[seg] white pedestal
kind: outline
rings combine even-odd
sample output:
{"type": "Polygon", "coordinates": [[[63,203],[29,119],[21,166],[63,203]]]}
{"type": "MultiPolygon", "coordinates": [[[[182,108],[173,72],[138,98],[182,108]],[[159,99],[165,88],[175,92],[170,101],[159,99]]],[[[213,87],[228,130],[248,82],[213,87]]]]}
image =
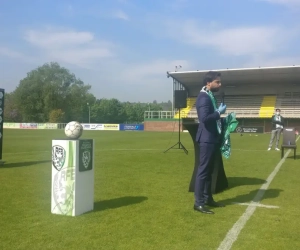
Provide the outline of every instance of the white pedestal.
{"type": "Polygon", "coordinates": [[[94,209],[94,139],[80,139],[78,140],[52,140],[52,174],[51,197],[51,213],[72,216],[76,216],[92,210],[94,209]]]}

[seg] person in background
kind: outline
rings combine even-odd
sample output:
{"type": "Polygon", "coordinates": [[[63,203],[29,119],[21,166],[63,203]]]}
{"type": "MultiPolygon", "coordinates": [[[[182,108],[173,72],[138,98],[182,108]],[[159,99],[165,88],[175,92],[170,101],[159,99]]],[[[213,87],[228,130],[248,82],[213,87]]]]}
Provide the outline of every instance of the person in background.
{"type": "Polygon", "coordinates": [[[280,109],[278,108],[277,107],[276,112],[272,117],[271,119],[272,127],[271,138],[269,144],[268,151],[270,151],[272,147],[273,143],[273,142],[276,136],[275,146],[275,150],[279,151],[280,150],[278,147],[279,142],[281,133],[283,129],[284,122],[284,118],[280,115],[280,109]]]}

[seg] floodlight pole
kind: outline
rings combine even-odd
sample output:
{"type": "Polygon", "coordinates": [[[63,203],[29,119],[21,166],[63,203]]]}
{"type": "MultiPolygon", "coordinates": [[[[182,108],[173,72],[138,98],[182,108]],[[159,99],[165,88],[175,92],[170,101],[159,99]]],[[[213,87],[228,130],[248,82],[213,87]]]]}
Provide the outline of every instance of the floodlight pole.
{"type": "Polygon", "coordinates": [[[89,111],[89,124],[90,122],[90,106],[88,102],[87,104],[89,111]]]}

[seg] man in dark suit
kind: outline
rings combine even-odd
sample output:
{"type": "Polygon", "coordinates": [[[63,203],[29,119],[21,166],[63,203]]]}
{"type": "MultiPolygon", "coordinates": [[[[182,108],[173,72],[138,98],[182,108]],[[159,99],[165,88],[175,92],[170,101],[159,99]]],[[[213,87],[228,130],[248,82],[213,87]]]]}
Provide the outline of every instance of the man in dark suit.
{"type": "Polygon", "coordinates": [[[194,210],[208,214],[213,214],[214,212],[208,209],[206,205],[213,207],[222,207],[223,205],[214,201],[211,191],[211,186],[215,155],[220,152],[221,138],[222,124],[220,115],[225,113],[227,107],[223,103],[217,108],[217,103],[213,93],[218,91],[221,86],[221,74],[218,72],[209,71],[204,77],[203,84],[204,85],[197,98],[196,105],[197,112],[199,121],[199,125],[196,137],[195,138],[199,145],[200,149],[200,162],[199,164],[195,182],[195,188],[194,195],[195,197],[194,210]]]}

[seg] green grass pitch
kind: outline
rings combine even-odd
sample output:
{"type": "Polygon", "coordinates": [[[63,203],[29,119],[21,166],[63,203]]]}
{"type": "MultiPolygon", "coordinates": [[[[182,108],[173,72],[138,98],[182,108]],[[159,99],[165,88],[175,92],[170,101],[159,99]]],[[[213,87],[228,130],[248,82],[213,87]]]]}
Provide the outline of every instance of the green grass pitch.
{"type": "MultiPolygon", "coordinates": [[[[205,215],[193,211],[193,193],[189,193],[188,189],[194,162],[194,154],[192,140],[188,133],[182,133],[182,143],[189,151],[188,156],[182,150],[172,149],[166,153],[162,152],[177,142],[178,138],[177,132],[171,133],[157,132],[85,131],[82,138],[95,138],[95,206],[94,211],[75,217],[71,217],[51,214],[51,140],[64,137],[63,130],[5,130],[4,132],[3,158],[6,162],[0,169],[0,249],[71,249],[138,250],[145,249],[184,250],[196,250],[217,249],[227,233],[246,210],[247,206],[234,203],[249,203],[263,184],[280,160],[280,152],[267,150],[270,134],[256,136],[232,134],[232,154],[230,160],[223,159],[229,186],[227,190],[214,196],[215,200],[224,202],[227,207],[214,209],[215,215],[205,215]]],[[[257,249],[300,249],[299,233],[300,229],[299,209],[300,205],[300,157],[294,160],[291,152],[266,191],[261,203],[270,206],[278,206],[278,208],[258,207],[250,218],[234,243],[232,249],[252,250],[257,249]]]]}

